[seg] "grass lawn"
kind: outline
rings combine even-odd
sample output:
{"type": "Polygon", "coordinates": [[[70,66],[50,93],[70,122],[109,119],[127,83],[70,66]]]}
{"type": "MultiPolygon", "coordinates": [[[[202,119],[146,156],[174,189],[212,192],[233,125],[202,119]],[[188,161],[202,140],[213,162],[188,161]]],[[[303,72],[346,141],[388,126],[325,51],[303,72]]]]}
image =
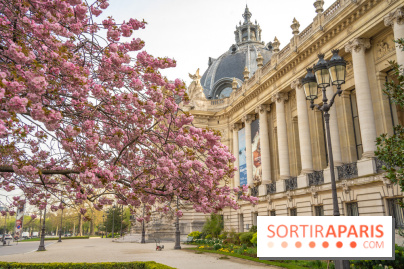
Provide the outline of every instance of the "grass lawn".
{"type": "Polygon", "coordinates": [[[190,248],[190,250],[194,250],[196,254],[202,254],[203,252],[212,253],[229,256],[240,258],[248,260],[266,264],[290,269],[309,268],[327,268],[327,262],[323,261],[316,261],[294,260],[271,261],[262,260],[258,260],[260,259],[248,256],[229,252],[217,251],[212,249],[194,248],[190,248]]]}

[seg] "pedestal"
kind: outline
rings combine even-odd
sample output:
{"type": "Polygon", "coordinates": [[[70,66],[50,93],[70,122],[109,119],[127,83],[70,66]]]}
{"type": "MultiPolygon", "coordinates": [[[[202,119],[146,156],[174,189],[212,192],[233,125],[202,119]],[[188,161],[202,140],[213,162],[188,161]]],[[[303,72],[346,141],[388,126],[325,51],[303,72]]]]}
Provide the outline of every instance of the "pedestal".
{"type": "Polygon", "coordinates": [[[305,188],[309,186],[309,184],[308,175],[306,174],[302,174],[297,177],[297,186],[298,190],[300,188],[305,188]]]}
{"type": "MultiPolygon", "coordinates": [[[[328,167],[323,170],[324,179],[324,183],[331,183],[331,174],[330,167],[328,167]]],[[[337,166],[335,166],[334,169],[334,173],[335,181],[338,181],[338,173],[337,166]]]]}
{"type": "Polygon", "coordinates": [[[285,190],[285,181],[283,180],[278,180],[276,183],[276,192],[279,193],[284,192],[285,190]]]}
{"type": "Polygon", "coordinates": [[[374,174],[376,173],[376,167],[375,160],[372,158],[364,158],[358,161],[357,160],[358,177],[362,176],[374,174]]]}

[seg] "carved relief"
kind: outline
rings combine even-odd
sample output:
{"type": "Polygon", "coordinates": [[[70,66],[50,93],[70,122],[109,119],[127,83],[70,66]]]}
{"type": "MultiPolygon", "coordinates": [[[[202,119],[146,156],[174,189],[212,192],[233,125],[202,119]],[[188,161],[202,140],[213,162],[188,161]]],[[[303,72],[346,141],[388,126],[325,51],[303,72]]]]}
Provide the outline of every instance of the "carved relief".
{"type": "Polygon", "coordinates": [[[347,76],[349,76],[353,74],[353,69],[352,60],[347,60],[346,63],[346,68],[347,76]]]}
{"type": "Polygon", "coordinates": [[[297,108],[296,93],[295,91],[290,91],[289,94],[289,102],[293,111],[294,110],[297,108]]]}
{"type": "Polygon", "coordinates": [[[376,50],[375,48],[376,59],[380,59],[381,58],[390,52],[394,50],[393,36],[391,35],[390,35],[382,40],[381,40],[376,43],[376,50]]]}
{"type": "Polygon", "coordinates": [[[226,140],[227,138],[228,140],[228,131],[226,127],[225,129],[218,130],[222,133],[221,134],[222,139],[226,140]]]}

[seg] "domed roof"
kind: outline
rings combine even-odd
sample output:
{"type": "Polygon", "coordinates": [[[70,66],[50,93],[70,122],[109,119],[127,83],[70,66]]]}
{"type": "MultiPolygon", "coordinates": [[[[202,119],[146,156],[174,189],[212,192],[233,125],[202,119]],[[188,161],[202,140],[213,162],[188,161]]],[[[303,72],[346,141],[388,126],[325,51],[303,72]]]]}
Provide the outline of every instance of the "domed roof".
{"type": "Polygon", "coordinates": [[[243,75],[244,68],[247,67],[250,73],[250,77],[257,71],[257,62],[256,60],[259,54],[261,54],[265,64],[271,59],[272,53],[272,47],[271,42],[265,46],[263,41],[261,43],[261,31],[260,27],[257,23],[253,24],[250,21],[251,14],[246,6],[245,12],[243,15],[245,21],[236,28],[235,35],[236,43],[231,46],[229,50],[224,53],[217,59],[209,58],[209,67],[204,73],[201,79],[201,84],[204,90],[204,93],[207,99],[220,99],[229,97],[232,91],[231,83],[235,77],[240,86],[244,80],[243,75]]]}

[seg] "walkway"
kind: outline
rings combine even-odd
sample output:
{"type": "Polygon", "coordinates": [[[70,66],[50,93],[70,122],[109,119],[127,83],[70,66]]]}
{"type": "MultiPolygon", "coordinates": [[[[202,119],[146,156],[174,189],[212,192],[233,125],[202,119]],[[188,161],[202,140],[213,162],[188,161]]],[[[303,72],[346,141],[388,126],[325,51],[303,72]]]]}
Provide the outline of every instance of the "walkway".
{"type": "MultiPolygon", "coordinates": [[[[273,268],[279,268],[231,257],[228,259],[218,259],[221,255],[201,254],[196,254],[192,251],[180,250],[173,250],[174,243],[164,243],[165,247],[163,251],[155,251],[155,244],[151,243],[146,244],[132,243],[116,243],[109,239],[93,238],[95,239],[77,239],[65,240],[61,243],[56,243],[48,246],[47,251],[41,252],[32,252],[24,254],[17,254],[0,256],[0,261],[29,262],[87,262],[91,263],[96,262],[117,262],[140,261],[154,261],[161,263],[180,269],[187,269],[191,268],[196,269],[217,269],[273,268]]],[[[21,245],[27,243],[20,243],[21,245]]],[[[182,246],[185,248],[189,246],[182,246]]]]}

